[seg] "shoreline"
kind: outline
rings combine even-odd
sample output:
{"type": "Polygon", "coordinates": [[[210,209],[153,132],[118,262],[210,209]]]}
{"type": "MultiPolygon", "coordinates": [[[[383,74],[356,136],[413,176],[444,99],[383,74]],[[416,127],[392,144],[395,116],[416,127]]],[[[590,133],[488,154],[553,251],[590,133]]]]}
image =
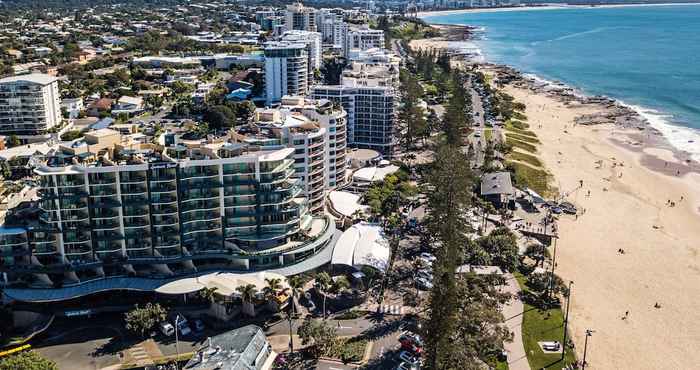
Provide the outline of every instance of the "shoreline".
{"type": "MultiPolygon", "coordinates": [[[[697,243],[700,233],[700,164],[678,148],[636,108],[613,98],[587,95],[569,86],[522,73],[509,66],[470,62],[486,73],[496,76],[506,92],[525,105],[530,128],[541,141],[537,153],[564,199],[588,211],[578,217],[560,216],[556,272],[565,280],[575,281],[572,303],[571,333],[580,359],[587,328],[597,331],[589,343],[588,361],[592,369],[668,369],[691,368],[700,360],[700,353],[696,349],[700,334],[700,327],[686,324],[700,320],[695,297],[700,296],[700,249],[697,243]],[[590,196],[576,188],[581,180],[590,196]],[[625,311],[631,311],[631,319],[622,320],[625,311]],[[624,256],[615,251],[625,249],[624,256]],[[657,302],[662,308],[653,308],[657,302]]],[[[416,43],[424,47],[450,49],[449,42],[437,43],[430,40],[416,43]]]]}
{"type": "Polygon", "coordinates": [[[428,17],[470,13],[482,13],[501,12],[524,11],[549,10],[578,9],[616,8],[639,7],[651,7],[670,6],[693,5],[700,5],[700,2],[690,2],[688,3],[648,3],[626,4],[602,4],[593,6],[589,5],[567,5],[569,4],[515,6],[492,8],[475,8],[448,10],[444,10],[422,11],[417,13],[417,17],[422,19],[428,17]]]}

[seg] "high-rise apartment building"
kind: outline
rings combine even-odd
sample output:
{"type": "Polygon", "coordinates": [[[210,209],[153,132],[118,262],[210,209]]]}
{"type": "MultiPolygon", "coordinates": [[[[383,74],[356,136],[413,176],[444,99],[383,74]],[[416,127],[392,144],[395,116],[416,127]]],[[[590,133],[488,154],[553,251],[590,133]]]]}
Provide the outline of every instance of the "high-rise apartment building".
{"type": "Polygon", "coordinates": [[[365,50],[376,48],[385,48],[385,41],[384,32],[381,30],[369,29],[367,26],[362,28],[351,28],[347,30],[343,51],[346,58],[354,49],[365,50]]]}
{"type": "Polygon", "coordinates": [[[295,3],[286,6],[285,25],[287,30],[294,30],[317,31],[316,22],[316,9],[304,6],[302,3],[295,3]]]}
{"type": "Polygon", "coordinates": [[[263,150],[277,150],[281,148],[294,148],[294,166],[298,177],[302,179],[302,185],[309,203],[309,209],[314,213],[322,213],[325,196],[327,191],[345,183],[346,159],[346,125],[347,113],[339,106],[328,100],[313,101],[297,96],[284,96],[279,108],[256,109],[253,122],[248,126],[239,128],[236,139],[249,145],[259,147],[263,150]]]}
{"type": "MultiPolygon", "coordinates": [[[[40,179],[40,214],[38,220],[22,219],[22,227],[5,228],[0,235],[0,270],[4,285],[23,280],[34,287],[51,287],[80,286],[80,294],[112,289],[128,289],[132,276],[160,279],[186,275],[209,269],[243,271],[268,269],[294,265],[311,257],[326,247],[334,231],[334,224],[326,217],[313,217],[309,212],[301,180],[295,174],[293,148],[251,151],[245,144],[220,141],[215,142],[177,143],[142,151],[106,149],[111,154],[83,163],[82,158],[61,151],[35,170],[40,179]]],[[[54,300],[76,292],[68,288],[50,294],[54,300]]]]}
{"type": "Polygon", "coordinates": [[[0,134],[5,135],[15,134],[21,139],[32,140],[32,136],[44,135],[52,128],[60,125],[62,119],[60,105],[60,97],[58,89],[58,79],[49,75],[39,74],[32,74],[8,77],[0,80],[0,134]]]}
{"type": "Polygon", "coordinates": [[[310,76],[313,76],[314,71],[320,69],[322,65],[322,38],[321,33],[309,31],[291,30],[293,31],[286,31],[281,37],[282,42],[295,43],[302,43],[306,45],[308,60],[308,65],[310,76]]]}
{"type": "Polygon", "coordinates": [[[307,45],[303,43],[272,42],[265,45],[264,53],[265,55],[265,76],[266,100],[268,105],[279,101],[283,95],[304,95],[307,93],[309,84],[309,75],[307,45]]]}
{"type": "Polygon", "coordinates": [[[348,115],[347,142],[351,146],[376,150],[387,156],[391,156],[396,143],[395,134],[397,114],[396,109],[397,102],[396,94],[398,86],[399,70],[398,59],[382,50],[375,50],[376,54],[370,50],[365,52],[353,53],[353,57],[358,59],[351,62],[341,76],[341,85],[318,85],[311,87],[310,96],[315,99],[328,99],[341,104],[348,115]]]}

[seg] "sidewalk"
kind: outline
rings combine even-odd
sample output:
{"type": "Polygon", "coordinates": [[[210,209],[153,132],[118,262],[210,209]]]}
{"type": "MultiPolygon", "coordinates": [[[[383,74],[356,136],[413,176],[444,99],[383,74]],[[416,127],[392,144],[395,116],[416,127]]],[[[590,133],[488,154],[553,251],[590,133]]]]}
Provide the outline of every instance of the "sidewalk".
{"type": "Polygon", "coordinates": [[[503,314],[505,318],[505,322],[509,329],[513,334],[513,341],[504,343],[505,350],[507,351],[508,364],[510,370],[531,370],[527,359],[522,339],[523,304],[520,300],[517,295],[521,291],[518,283],[513,275],[509,273],[504,275],[508,284],[505,290],[515,296],[512,300],[503,307],[503,314]]]}

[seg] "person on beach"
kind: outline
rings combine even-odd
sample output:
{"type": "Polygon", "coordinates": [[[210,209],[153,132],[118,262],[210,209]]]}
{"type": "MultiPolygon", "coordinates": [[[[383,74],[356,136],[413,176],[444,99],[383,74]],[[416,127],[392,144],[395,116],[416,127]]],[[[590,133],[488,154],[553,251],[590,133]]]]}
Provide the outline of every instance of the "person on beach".
{"type": "Polygon", "coordinates": [[[654,306],[654,308],[660,309],[661,307],[661,306],[657,301],[654,306]]]}

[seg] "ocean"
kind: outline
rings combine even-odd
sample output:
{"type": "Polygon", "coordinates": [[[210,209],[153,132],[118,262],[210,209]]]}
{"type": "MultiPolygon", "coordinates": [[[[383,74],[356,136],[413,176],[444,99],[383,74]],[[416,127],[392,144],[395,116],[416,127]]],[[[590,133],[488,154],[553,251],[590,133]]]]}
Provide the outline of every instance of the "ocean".
{"type": "Polygon", "coordinates": [[[677,148],[691,153],[695,159],[700,159],[700,5],[664,5],[649,6],[607,7],[509,11],[436,15],[422,18],[428,23],[471,25],[483,28],[473,42],[487,61],[508,65],[546,80],[562,82],[587,94],[609,96],[636,109],[677,148]]]}

